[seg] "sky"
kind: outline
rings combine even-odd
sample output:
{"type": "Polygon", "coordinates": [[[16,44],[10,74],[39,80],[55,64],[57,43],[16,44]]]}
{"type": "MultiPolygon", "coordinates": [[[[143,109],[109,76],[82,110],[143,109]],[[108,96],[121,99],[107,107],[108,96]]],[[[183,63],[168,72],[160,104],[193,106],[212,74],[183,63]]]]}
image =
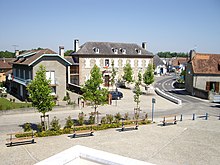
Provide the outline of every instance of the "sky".
{"type": "Polygon", "coordinates": [[[201,53],[216,53],[220,54],[220,0],[18,0],[0,0],[0,51],[26,50],[42,47],[51,49],[58,52],[58,46],[64,46],[65,50],[73,49],[73,40],[78,38],[81,45],[88,41],[109,42],[136,43],[140,45],[143,42],[147,42],[147,49],[155,54],[162,51],[179,52],[189,52],[192,48],[201,53]]]}

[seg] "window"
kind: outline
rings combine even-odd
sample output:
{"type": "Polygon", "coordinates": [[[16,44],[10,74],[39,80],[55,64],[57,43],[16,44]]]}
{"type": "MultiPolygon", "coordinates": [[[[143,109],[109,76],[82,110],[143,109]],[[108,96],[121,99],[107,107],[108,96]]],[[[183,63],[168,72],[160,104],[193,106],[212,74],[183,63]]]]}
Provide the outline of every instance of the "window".
{"type": "Polygon", "coordinates": [[[219,90],[219,82],[206,82],[206,90],[208,91],[217,92],[218,94],[219,90]]]}
{"type": "Polygon", "coordinates": [[[109,59],[105,59],[105,66],[109,67],[109,59]]]}
{"type": "Polygon", "coordinates": [[[46,74],[46,78],[49,80],[51,80],[51,84],[55,84],[55,71],[47,71],[46,74]]]}
{"type": "Polygon", "coordinates": [[[220,71],[220,64],[218,64],[218,71],[220,71]]]}
{"type": "Polygon", "coordinates": [[[94,47],[93,49],[95,53],[99,53],[99,48],[94,47]]]}
{"type": "Polygon", "coordinates": [[[138,54],[141,54],[141,50],[139,49],[135,49],[138,54]]]}
{"type": "Polygon", "coordinates": [[[118,49],[116,48],[112,48],[112,50],[114,54],[118,54],[118,49]]]}

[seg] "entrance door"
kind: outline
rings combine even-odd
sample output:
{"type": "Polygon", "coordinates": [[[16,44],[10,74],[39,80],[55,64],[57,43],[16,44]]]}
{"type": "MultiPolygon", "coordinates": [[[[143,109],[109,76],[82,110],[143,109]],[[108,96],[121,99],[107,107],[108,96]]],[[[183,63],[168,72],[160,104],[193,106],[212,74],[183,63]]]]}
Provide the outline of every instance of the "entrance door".
{"type": "Polygon", "coordinates": [[[104,80],[105,80],[104,83],[105,81],[105,86],[108,86],[109,88],[109,82],[110,76],[109,75],[105,75],[104,80]]]}

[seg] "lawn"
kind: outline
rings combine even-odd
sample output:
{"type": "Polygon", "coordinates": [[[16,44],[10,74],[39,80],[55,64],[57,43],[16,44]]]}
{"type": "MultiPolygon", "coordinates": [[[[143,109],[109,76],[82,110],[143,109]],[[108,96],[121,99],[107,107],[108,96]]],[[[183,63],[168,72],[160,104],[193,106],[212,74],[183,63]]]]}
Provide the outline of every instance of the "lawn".
{"type": "Polygon", "coordinates": [[[4,98],[0,98],[0,110],[4,110],[15,109],[20,108],[31,107],[31,104],[29,103],[20,103],[12,102],[4,98]]]}

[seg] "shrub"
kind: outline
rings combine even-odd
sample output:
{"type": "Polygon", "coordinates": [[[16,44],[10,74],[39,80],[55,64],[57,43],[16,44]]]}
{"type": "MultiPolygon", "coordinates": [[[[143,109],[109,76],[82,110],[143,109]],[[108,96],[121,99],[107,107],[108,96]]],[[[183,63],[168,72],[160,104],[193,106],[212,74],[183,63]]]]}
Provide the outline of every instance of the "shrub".
{"type": "Polygon", "coordinates": [[[102,117],[101,122],[101,124],[107,124],[107,120],[106,117],[102,117]]]}
{"type": "Polygon", "coordinates": [[[37,132],[42,132],[43,130],[42,124],[37,124],[37,132]]]}
{"type": "Polygon", "coordinates": [[[61,126],[59,123],[59,119],[58,119],[55,117],[54,117],[51,122],[50,124],[51,126],[51,131],[56,131],[60,130],[61,126]]]}
{"type": "Polygon", "coordinates": [[[84,123],[84,118],[85,116],[83,112],[82,112],[80,113],[79,113],[78,117],[79,125],[83,125],[84,123]]]}
{"type": "Polygon", "coordinates": [[[129,112],[125,113],[124,118],[125,120],[129,120],[129,113],[127,113],[129,112]]]}
{"type": "Polygon", "coordinates": [[[95,124],[95,116],[91,114],[89,117],[89,124],[95,124]]]}
{"type": "Polygon", "coordinates": [[[30,123],[25,123],[23,127],[25,133],[26,132],[30,132],[32,130],[31,125],[30,123]]]}
{"type": "Polygon", "coordinates": [[[115,114],[117,115],[113,116],[115,117],[115,122],[118,123],[119,123],[119,122],[122,117],[120,113],[119,112],[115,114]]]}
{"type": "Polygon", "coordinates": [[[65,97],[64,95],[63,101],[67,101],[68,100],[66,95],[65,97]]]}
{"type": "Polygon", "coordinates": [[[107,123],[111,124],[113,121],[113,115],[109,114],[106,115],[107,123]]]}
{"type": "Polygon", "coordinates": [[[66,123],[64,128],[72,128],[73,124],[74,124],[73,121],[69,115],[67,119],[66,117],[66,123]]]}

